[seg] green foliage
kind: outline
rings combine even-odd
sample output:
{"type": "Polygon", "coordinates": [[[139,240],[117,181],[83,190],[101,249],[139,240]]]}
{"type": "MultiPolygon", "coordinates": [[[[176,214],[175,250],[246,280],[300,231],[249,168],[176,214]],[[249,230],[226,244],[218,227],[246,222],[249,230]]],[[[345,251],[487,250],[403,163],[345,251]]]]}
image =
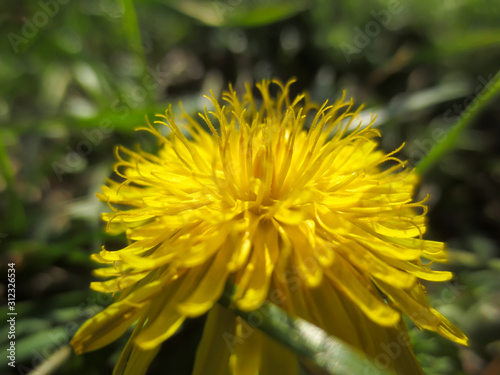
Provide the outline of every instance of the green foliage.
{"type": "Polygon", "coordinates": [[[282,1],[246,1],[242,0],[224,1],[214,1],[192,0],[180,2],[173,0],[169,0],[165,4],[183,14],[193,18],[206,25],[220,27],[224,26],[229,27],[253,27],[266,25],[289,18],[308,8],[308,1],[304,0],[282,1]]]}

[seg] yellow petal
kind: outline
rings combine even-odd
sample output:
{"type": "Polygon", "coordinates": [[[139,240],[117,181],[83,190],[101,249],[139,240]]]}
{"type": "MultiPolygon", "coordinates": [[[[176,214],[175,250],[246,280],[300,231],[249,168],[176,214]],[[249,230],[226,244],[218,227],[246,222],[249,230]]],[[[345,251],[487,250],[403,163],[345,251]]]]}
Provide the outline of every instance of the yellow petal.
{"type": "Polygon", "coordinates": [[[277,342],[273,339],[265,335],[262,335],[262,351],[259,375],[274,375],[279,374],[294,375],[298,375],[298,360],[296,354],[293,353],[282,344],[277,342]]]}
{"type": "Polygon", "coordinates": [[[163,288],[161,295],[153,301],[148,321],[145,326],[136,339],[136,343],[142,350],[149,350],[157,346],[174,334],[185,320],[186,316],[178,311],[177,307],[179,303],[186,300],[198,287],[206,271],[208,264],[191,269],[183,275],[163,288]]]}
{"type": "Polygon", "coordinates": [[[157,281],[148,284],[132,292],[128,293],[125,298],[114,303],[84,323],[80,328],[72,339],[71,344],[74,348],[77,354],[98,349],[112,342],[122,335],[138,318],[140,314],[146,311],[147,300],[156,294],[161,290],[161,283],[157,281]]]}
{"type": "Polygon", "coordinates": [[[149,351],[159,346],[166,340],[176,333],[186,318],[178,314],[171,306],[170,308],[162,310],[163,315],[157,315],[151,324],[147,324],[143,331],[137,338],[135,342],[138,347],[142,350],[149,351]]]}
{"type": "Polygon", "coordinates": [[[447,262],[447,256],[444,243],[435,241],[422,240],[415,238],[395,238],[390,236],[386,237],[387,241],[393,242],[399,245],[404,246],[408,248],[414,248],[422,250],[422,254],[425,258],[440,262],[447,262]]]}
{"type": "Polygon", "coordinates": [[[262,347],[262,333],[257,328],[253,327],[248,323],[239,317],[236,318],[235,338],[236,342],[234,346],[234,350],[230,356],[229,364],[232,375],[257,375],[261,363],[262,347]]]}
{"type": "Polygon", "coordinates": [[[216,304],[209,312],[204,328],[203,334],[199,345],[197,351],[192,375],[229,375],[229,367],[230,347],[232,351],[232,336],[234,335],[236,323],[236,317],[230,310],[225,308],[220,305],[216,304]]]}
{"type": "Polygon", "coordinates": [[[349,260],[352,265],[372,276],[391,284],[396,287],[401,288],[410,288],[416,281],[416,277],[411,274],[400,270],[391,266],[354,241],[347,241],[347,242],[339,244],[339,250],[345,258],[349,260]]]}
{"type": "Polygon", "coordinates": [[[394,369],[398,374],[413,375],[423,375],[421,368],[413,352],[407,330],[402,320],[396,325],[389,327],[383,327],[369,319],[359,306],[337,291],[329,281],[325,280],[320,287],[310,290],[306,297],[308,307],[314,316],[313,322],[333,336],[337,337],[352,346],[358,349],[373,361],[382,369],[394,369]]]}
{"type": "Polygon", "coordinates": [[[228,268],[230,271],[234,271],[240,268],[247,260],[252,248],[252,240],[260,222],[260,218],[247,211],[243,220],[245,223],[246,228],[244,230],[243,234],[238,233],[239,238],[234,242],[236,242],[233,256],[228,264],[228,268]]]}
{"type": "Polygon", "coordinates": [[[147,272],[134,275],[126,275],[122,277],[109,280],[102,282],[91,282],[91,289],[99,292],[106,293],[112,293],[120,291],[131,286],[144,278],[150,273],[147,272]]]}
{"type": "Polygon", "coordinates": [[[160,344],[156,347],[149,350],[144,350],[140,349],[137,345],[134,345],[126,366],[125,370],[121,373],[117,372],[113,372],[113,375],[142,375],[146,374],[149,367],[154,358],[155,358],[161,347],[160,344]]]}
{"type": "Polygon", "coordinates": [[[416,262],[417,264],[406,262],[401,261],[388,258],[382,257],[387,263],[406,271],[417,277],[421,279],[438,282],[441,282],[451,280],[453,277],[453,273],[446,271],[439,271],[433,270],[427,266],[422,265],[420,261],[416,262]]]}
{"type": "Polygon", "coordinates": [[[279,211],[274,214],[274,219],[275,219],[281,223],[287,224],[290,225],[297,225],[304,221],[305,217],[304,212],[303,212],[299,210],[293,210],[284,208],[280,208],[279,211]]]}
{"type": "Polygon", "coordinates": [[[160,348],[160,346],[147,351],[139,349],[134,343],[135,338],[142,329],[147,316],[144,314],[137,324],[132,334],[120,356],[120,357],[114,368],[113,375],[142,375],[146,374],[148,367],[156,355],[160,348]]]}
{"type": "Polygon", "coordinates": [[[423,221],[424,219],[420,217],[415,217],[414,220],[409,221],[395,220],[379,222],[378,221],[370,220],[372,218],[368,218],[362,222],[359,223],[360,227],[366,227],[381,235],[393,237],[398,238],[405,238],[417,237],[421,235],[425,232],[425,229],[423,221]]]}
{"type": "Polygon", "coordinates": [[[221,295],[229,272],[227,266],[227,264],[232,254],[232,248],[228,242],[220,248],[214,258],[208,261],[211,263],[196,289],[184,300],[177,306],[178,311],[183,315],[190,317],[195,317],[201,315],[211,308],[221,295]]]}
{"type": "Polygon", "coordinates": [[[97,314],[82,325],[70,342],[77,354],[90,351],[96,350],[112,342],[124,334],[127,329],[139,318],[140,311],[129,305],[123,304],[115,303],[103,311],[97,314]]]}
{"type": "Polygon", "coordinates": [[[394,244],[390,242],[381,240],[379,237],[373,236],[369,233],[368,235],[349,234],[348,237],[354,240],[363,246],[383,256],[398,259],[405,261],[419,259],[422,253],[422,250],[409,247],[404,247],[400,245],[394,244]]]}
{"type": "Polygon", "coordinates": [[[295,264],[296,264],[301,276],[309,287],[313,288],[319,285],[323,277],[323,268],[311,249],[315,249],[317,246],[315,227],[313,220],[309,220],[302,223],[298,228],[289,226],[284,227],[293,245],[293,255],[295,258],[295,264]]]}
{"type": "Polygon", "coordinates": [[[369,283],[366,279],[363,284],[360,280],[361,276],[348,262],[344,260],[342,256],[338,255],[330,268],[325,270],[327,277],[333,282],[337,289],[343,293],[359,306],[359,307],[370,319],[379,324],[386,327],[394,326],[400,320],[400,314],[382,301],[381,297],[377,295],[369,290],[369,283]]]}
{"type": "Polygon", "coordinates": [[[418,327],[427,329],[436,332],[450,340],[463,345],[467,345],[468,338],[456,327],[438,312],[431,308],[421,284],[417,283],[414,287],[409,290],[402,290],[394,287],[381,281],[376,281],[376,283],[384,293],[386,293],[393,303],[415,323],[418,327]]]}
{"type": "Polygon", "coordinates": [[[251,258],[246,268],[243,272],[243,281],[237,286],[241,289],[237,293],[243,293],[241,298],[236,299],[236,303],[239,308],[246,311],[254,310],[260,306],[267,296],[271,279],[271,275],[278,256],[278,234],[271,223],[266,223],[260,226],[260,230],[255,237],[251,258]]]}

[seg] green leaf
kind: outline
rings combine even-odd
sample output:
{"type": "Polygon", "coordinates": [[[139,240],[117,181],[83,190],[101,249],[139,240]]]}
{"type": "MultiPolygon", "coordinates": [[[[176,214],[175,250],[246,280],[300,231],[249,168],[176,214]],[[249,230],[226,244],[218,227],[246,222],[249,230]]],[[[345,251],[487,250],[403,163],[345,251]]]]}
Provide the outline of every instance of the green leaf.
{"type": "Polygon", "coordinates": [[[145,60],[145,56],[141,38],[141,35],[138,23],[138,21],[133,2],[133,0],[122,0],[124,11],[122,20],[123,24],[124,32],[130,47],[135,54],[139,57],[144,66],[146,66],[145,60]]]}
{"type": "Polygon", "coordinates": [[[500,44],[500,29],[488,29],[486,30],[482,30],[471,32],[467,32],[463,34],[453,34],[453,36],[448,37],[438,40],[435,47],[436,53],[442,56],[450,55],[454,55],[462,53],[470,53],[474,51],[490,47],[494,47],[500,44]]]}
{"type": "Polygon", "coordinates": [[[248,2],[241,0],[228,3],[223,1],[207,1],[195,0],[179,1],[172,0],[165,2],[168,6],[183,14],[195,19],[209,26],[255,27],[273,23],[290,17],[308,8],[308,1],[302,0],[286,1],[256,1],[248,2]]]}

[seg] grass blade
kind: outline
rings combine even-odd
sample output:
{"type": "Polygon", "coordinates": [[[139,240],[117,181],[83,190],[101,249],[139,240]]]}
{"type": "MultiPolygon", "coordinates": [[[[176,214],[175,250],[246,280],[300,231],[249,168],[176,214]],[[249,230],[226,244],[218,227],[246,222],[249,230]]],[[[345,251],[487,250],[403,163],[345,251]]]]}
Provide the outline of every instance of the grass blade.
{"type": "Polygon", "coordinates": [[[467,126],[474,121],[482,110],[489,105],[500,91],[500,70],[493,78],[490,84],[485,87],[478,95],[476,99],[467,107],[458,121],[449,131],[444,141],[434,146],[431,150],[419,163],[416,168],[416,172],[421,175],[428,171],[443,155],[455,147],[459,137],[467,126]],[[474,105],[475,109],[471,109],[474,105]]]}

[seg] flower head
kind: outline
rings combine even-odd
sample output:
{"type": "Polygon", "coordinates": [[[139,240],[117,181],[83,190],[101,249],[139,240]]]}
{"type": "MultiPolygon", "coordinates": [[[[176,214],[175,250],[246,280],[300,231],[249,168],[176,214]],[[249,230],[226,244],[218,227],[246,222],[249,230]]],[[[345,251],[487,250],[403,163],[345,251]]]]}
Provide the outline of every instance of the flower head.
{"type": "MultiPolygon", "coordinates": [[[[289,99],[289,86],[274,80],[279,94],[272,96],[269,80],[257,84],[261,99],[255,99],[249,84],[241,100],[232,88],[223,94],[224,106],[212,95],[213,111],[201,113],[202,124],[183,112],[182,119],[176,119],[170,109],[155,122],[171,129],[168,137],[152,124],[143,129],[155,135],[160,143],[158,155],[118,147],[115,172],[124,179],[120,183],[109,180],[98,197],[113,206],[113,212],[102,215],[110,232],[125,232],[130,244],[120,251],[103,250],[92,258],[108,267],[97,269],[96,275],[110,279],[90,285],[95,291],[117,293],[117,301],[84,324],[71,343],[77,353],[98,349],[119,337],[136,321],[135,329],[116,367],[116,372],[140,373],[145,371],[162,342],[174,334],[186,318],[199,316],[210,310],[194,373],[240,373],[244,367],[266,374],[274,364],[264,353],[271,351],[279,358],[286,357],[290,372],[297,368],[297,359],[260,333],[244,340],[241,324],[230,311],[216,304],[228,280],[235,285],[234,303],[242,310],[255,310],[267,299],[279,304],[291,314],[305,318],[374,358],[381,352],[380,343],[393,341],[405,329],[400,317],[403,312],[419,327],[434,331],[457,343],[466,344],[467,339],[459,330],[429,305],[420,280],[447,281],[452,273],[432,270],[422,260],[441,262],[447,260],[443,243],[424,240],[426,207],[423,202],[412,202],[418,177],[394,156],[399,149],[387,154],[377,148],[378,129],[358,124],[360,109],[352,111],[353,103],[341,99],[332,104],[315,105],[305,94],[289,99]],[[230,346],[224,336],[225,331],[237,338],[230,346]]],[[[389,365],[405,373],[419,372],[410,347],[404,347],[402,357],[389,365]]]]}

